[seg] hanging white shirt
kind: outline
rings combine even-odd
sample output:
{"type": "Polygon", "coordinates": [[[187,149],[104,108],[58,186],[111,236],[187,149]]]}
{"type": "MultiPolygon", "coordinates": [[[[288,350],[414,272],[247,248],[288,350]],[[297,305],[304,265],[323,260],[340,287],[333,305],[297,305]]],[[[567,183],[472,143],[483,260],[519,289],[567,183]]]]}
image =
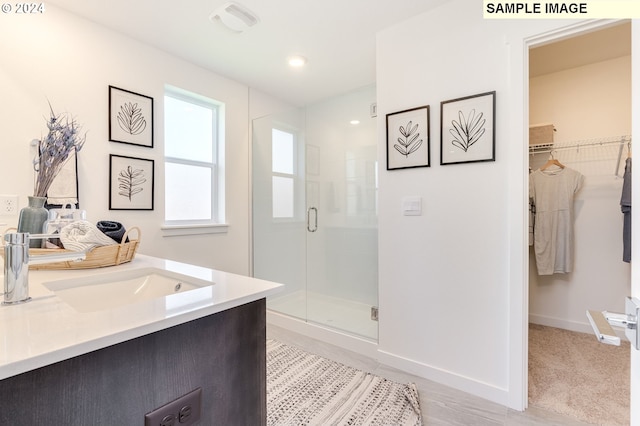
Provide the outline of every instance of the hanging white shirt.
{"type": "Polygon", "coordinates": [[[550,275],[556,273],[567,273],[572,271],[573,263],[573,227],[574,195],[582,186],[585,177],[576,170],[566,168],[551,168],[543,170],[538,169],[530,175],[529,187],[530,197],[534,199],[535,207],[534,248],[537,267],[539,275],[550,275]]]}

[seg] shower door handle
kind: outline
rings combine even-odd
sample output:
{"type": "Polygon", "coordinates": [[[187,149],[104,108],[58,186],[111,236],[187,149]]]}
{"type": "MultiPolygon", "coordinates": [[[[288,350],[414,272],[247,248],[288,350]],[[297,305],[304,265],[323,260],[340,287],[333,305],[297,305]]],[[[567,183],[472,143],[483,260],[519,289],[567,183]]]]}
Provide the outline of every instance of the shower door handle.
{"type": "Polygon", "coordinates": [[[307,228],[308,232],[316,232],[318,228],[318,212],[317,208],[313,207],[309,207],[307,211],[307,228]],[[311,222],[310,218],[311,212],[312,210],[314,213],[314,225],[312,229],[311,227],[311,222]]]}

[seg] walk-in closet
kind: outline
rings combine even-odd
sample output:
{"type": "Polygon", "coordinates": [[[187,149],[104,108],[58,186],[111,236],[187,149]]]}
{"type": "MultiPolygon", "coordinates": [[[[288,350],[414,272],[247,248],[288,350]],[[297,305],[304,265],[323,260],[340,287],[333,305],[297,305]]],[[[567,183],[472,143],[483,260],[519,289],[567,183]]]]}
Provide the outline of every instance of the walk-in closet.
{"type": "Polygon", "coordinates": [[[624,312],[624,300],[631,292],[631,272],[629,259],[624,259],[624,209],[621,202],[626,169],[629,178],[631,157],[631,31],[629,22],[619,22],[584,33],[532,47],[529,52],[529,159],[530,183],[541,206],[545,196],[556,197],[548,191],[556,191],[571,200],[569,248],[546,240],[543,231],[547,225],[544,213],[532,202],[530,218],[529,261],[529,404],[575,416],[586,422],[614,424],[628,424],[629,406],[628,343],[617,347],[598,343],[586,315],[586,309],[624,312]],[[582,377],[583,370],[596,374],[594,385],[589,377],[582,377]],[[551,250],[557,264],[549,266],[547,260],[551,250]],[[607,414],[606,421],[598,417],[598,410],[607,414]],[[587,357],[590,351],[596,352],[595,361],[587,357]],[[613,390],[607,401],[606,386],[613,390]],[[590,400],[597,392],[601,401],[590,400]],[[581,370],[572,372],[571,367],[581,370]]]}

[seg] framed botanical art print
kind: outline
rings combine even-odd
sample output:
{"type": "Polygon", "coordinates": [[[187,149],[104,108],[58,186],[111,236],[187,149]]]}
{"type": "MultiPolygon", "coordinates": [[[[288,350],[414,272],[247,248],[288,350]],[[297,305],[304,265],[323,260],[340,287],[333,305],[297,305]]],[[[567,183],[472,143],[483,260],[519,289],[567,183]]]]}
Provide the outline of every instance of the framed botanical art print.
{"type": "Polygon", "coordinates": [[[489,161],[495,161],[495,91],[441,102],[441,138],[440,165],[489,161]]]}
{"type": "Polygon", "coordinates": [[[387,137],[387,170],[421,167],[430,167],[430,141],[429,134],[430,132],[429,105],[424,106],[388,114],[386,115],[387,137]]]}
{"type": "Polygon", "coordinates": [[[154,144],[153,126],[153,98],[109,85],[109,141],[137,145],[152,148],[154,144]]]}
{"type": "Polygon", "coordinates": [[[154,160],[123,156],[110,154],[109,206],[109,210],[154,210],[154,160]]]}

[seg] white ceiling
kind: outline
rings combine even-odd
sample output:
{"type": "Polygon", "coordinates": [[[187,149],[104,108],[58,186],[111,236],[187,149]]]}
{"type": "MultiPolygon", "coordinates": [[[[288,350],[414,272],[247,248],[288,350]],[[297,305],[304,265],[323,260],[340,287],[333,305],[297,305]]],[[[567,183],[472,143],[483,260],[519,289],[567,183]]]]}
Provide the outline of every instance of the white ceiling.
{"type": "Polygon", "coordinates": [[[593,63],[631,55],[631,25],[629,20],[615,25],[562,40],[531,49],[529,53],[529,77],[534,77],[576,67],[582,66],[593,63]]]}
{"type": "Polygon", "coordinates": [[[378,31],[445,3],[450,0],[325,0],[321,2],[309,0],[237,0],[259,17],[260,22],[245,33],[237,34],[209,20],[209,15],[229,0],[48,0],[49,3],[125,34],[203,67],[296,105],[305,105],[375,83],[375,36],[378,31]],[[285,61],[291,54],[301,54],[309,60],[304,69],[291,69],[285,61]]]}

